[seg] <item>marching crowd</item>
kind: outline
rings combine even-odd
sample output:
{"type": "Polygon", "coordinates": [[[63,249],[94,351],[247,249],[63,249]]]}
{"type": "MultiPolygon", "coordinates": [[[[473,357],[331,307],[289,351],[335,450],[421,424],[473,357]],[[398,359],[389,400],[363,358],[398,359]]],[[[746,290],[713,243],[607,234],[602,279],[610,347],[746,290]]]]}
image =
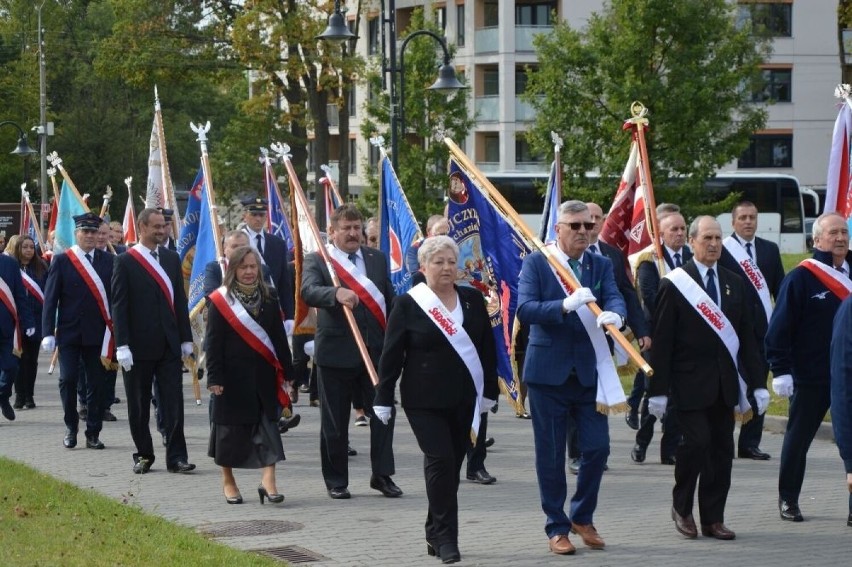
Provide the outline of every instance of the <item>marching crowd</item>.
{"type": "MultiPolygon", "coordinates": [[[[699,216],[688,225],[676,204],[657,207],[661,243],[630,259],[598,238],[605,217],[597,204],[566,200],[559,208],[555,241],[524,258],[518,284],[517,317],[523,328],[514,349],[528,407],[517,415],[532,420],[537,478],[550,552],[573,555],[572,533],[592,550],[606,547],[593,519],[610,449],[607,413],[624,400],[606,329],[629,327],[654,374],[636,373],[625,422],[637,432],[631,460],[645,462],[657,420],[661,422],[660,461],[674,468],[671,515],[676,530],[685,537],[736,538],[724,521],[735,447],[735,420],[742,422],[735,449],[740,459],[769,460],[760,447],[764,415],[770,401],[768,375],[775,395],[789,398],[789,417],[780,457],[778,508],[782,521],[804,521],[799,504],[809,446],[829,408],[850,494],[849,526],[852,522],[852,291],[848,226],[843,216],[828,212],[814,221],[814,255],[785,275],[777,245],[756,236],[758,211],[754,204],[740,201],[732,211],[732,232],[727,237],[714,217],[699,216]],[[570,285],[559,273],[568,269],[580,286],[570,285]],[[577,475],[569,501],[568,473],[577,475]],[[698,524],[693,513],[697,489],[698,524]]],[[[300,298],[317,312],[315,337],[293,336],[295,278],[284,240],[266,232],[267,202],[248,199],[241,228],[223,235],[224,260],[205,267],[206,329],[203,346],[210,403],[209,457],[220,467],[226,503],[243,503],[233,468],[260,469],[259,501],[281,503],[274,467],[285,458],[280,432],[298,424],[298,416],[282,417],[302,388],[320,408],[320,468],[330,499],[349,499],[348,428],[353,405],[370,431],[371,488],[392,499],[404,493],[394,482],[393,440],[398,400],[422,452],[428,507],[425,524],[426,552],[446,563],[459,562],[457,497],[461,468],[467,459],[466,478],[485,485],[497,482],[484,467],[488,414],[498,399],[497,353],[485,299],[479,290],[460,284],[459,249],[445,217],[429,218],[426,237],[407,250],[404,265],[413,275],[412,290],[395,297],[387,256],[377,249],[377,234],[354,205],[342,205],[330,215],[326,251],[307,254],[301,276],[300,298]]],[[[172,210],[147,208],[138,217],[139,243],[125,247],[118,231],[92,212],[74,217],[76,245],[47,259],[30,236],[12,237],[0,261],[0,410],[7,420],[15,420],[15,410],[36,408],[33,392],[40,350],[58,354],[66,449],[76,448],[81,422],[87,449],[104,449],[101,433],[104,420],[114,420],[117,372],[121,368],[133,443],[132,471],[147,474],[157,458],[149,424],[153,402],[169,473],[193,472],[183,431],[183,363],[195,353],[181,266],[170,232],[172,210]]]]}

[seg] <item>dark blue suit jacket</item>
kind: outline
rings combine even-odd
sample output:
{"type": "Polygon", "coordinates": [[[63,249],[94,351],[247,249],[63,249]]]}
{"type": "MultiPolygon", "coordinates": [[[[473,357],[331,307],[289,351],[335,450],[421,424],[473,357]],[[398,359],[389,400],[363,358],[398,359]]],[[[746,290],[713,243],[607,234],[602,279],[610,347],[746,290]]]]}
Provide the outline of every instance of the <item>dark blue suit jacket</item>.
{"type": "MultiPolygon", "coordinates": [[[[42,318],[42,331],[44,336],[55,336],[57,347],[70,344],[84,346],[101,346],[104,337],[105,325],[97,301],[82,278],[72,264],[66,252],[54,257],[49,268],[45,292],[45,300],[42,318]]],[[[110,284],[112,276],[113,255],[94,248],[92,263],[104,286],[108,301],[112,301],[110,284]]]]}
{"type": "MultiPolygon", "coordinates": [[[[518,319],[531,326],[523,372],[523,380],[529,383],[551,385],[563,384],[574,369],[582,386],[590,387],[596,384],[597,376],[595,355],[591,342],[577,313],[564,313],[562,309],[565,292],[555,277],[544,255],[538,251],[524,258],[519,284],[518,319]]],[[[581,284],[593,292],[601,309],[614,312],[626,318],[625,303],[616,285],[611,262],[605,257],[587,252],[583,255],[581,284]]]]}
{"type": "MultiPolygon", "coordinates": [[[[641,298],[647,321],[652,321],[656,306],[656,300],[659,288],[661,278],[656,261],[647,261],[639,264],[637,271],[637,284],[639,293],[641,298]]],[[[665,261],[670,270],[675,268],[674,261],[665,246],[661,246],[665,261]]],[[[682,264],[684,264],[692,258],[692,251],[685,245],[682,249],[682,264]]]]}
{"type": "MultiPolygon", "coordinates": [[[[43,303],[26,290],[26,302],[33,316],[33,324],[36,329],[35,335],[28,338],[33,341],[41,341],[42,337],[42,325],[43,303]]],[[[40,277],[35,276],[30,269],[26,269],[28,274],[39,286],[44,294],[46,285],[47,271],[40,277]]],[[[27,328],[22,325],[23,331],[27,328]]]]}
{"type": "MultiPolygon", "coordinates": [[[[35,327],[32,311],[26,300],[26,291],[23,284],[18,262],[9,256],[0,254],[0,276],[10,289],[12,293],[18,315],[21,336],[23,339],[26,329],[35,327]]],[[[0,302],[0,335],[4,344],[8,346],[0,352],[0,369],[14,368],[17,363],[17,359],[12,353],[12,339],[15,327],[11,312],[0,302]]]]}

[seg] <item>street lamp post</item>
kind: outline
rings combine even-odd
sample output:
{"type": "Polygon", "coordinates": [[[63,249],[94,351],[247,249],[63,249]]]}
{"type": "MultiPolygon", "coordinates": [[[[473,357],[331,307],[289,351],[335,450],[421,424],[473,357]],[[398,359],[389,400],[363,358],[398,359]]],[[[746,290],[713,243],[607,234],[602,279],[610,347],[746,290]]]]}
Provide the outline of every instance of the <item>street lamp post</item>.
{"type": "Polygon", "coordinates": [[[39,153],[30,146],[27,140],[26,134],[22,128],[15,122],[7,120],[0,122],[0,127],[7,125],[13,126],[18,131],[19,135],[16,148],[9,153],[24,158],[23,183],[27,184],[29,175],[28,168],[28,158],[32,155],[39,153]]]}
{"type": "MultiPolygon", "coordinates": [[[[396,30],[396,19],[395,0],[388,0],[387,17],[384,0],[382,0],[380,16],[382,26],[381,30],[383,87],[389,91],[390,101],[391,152],[394,169],[398,171],[399,137],[404,134],[404,54],[406,46],[415,36],[428,35],[439,43],[443,51],[443,63],[439,70],[439,77],[429,88],[446,94],[467,87],[458,81],[453,67],[450,63],[450,56],[445,39],[428,30],[418,30],[413,32],[404,39],[400,48],[400,63],[397,67],[396,30]],[[399,93],[397,97],[397,73],[399,77],[399,93]],[[390,85],[385,79],[390,75],[390,85]],[[389,54],[387,60],[385,54],[389,54]]],[[[329,25],[317,39],[330,40],[351,40],[354,36],[342,23],[339,1],[335,1],[335,12],[329,18],[329,25]]]]}

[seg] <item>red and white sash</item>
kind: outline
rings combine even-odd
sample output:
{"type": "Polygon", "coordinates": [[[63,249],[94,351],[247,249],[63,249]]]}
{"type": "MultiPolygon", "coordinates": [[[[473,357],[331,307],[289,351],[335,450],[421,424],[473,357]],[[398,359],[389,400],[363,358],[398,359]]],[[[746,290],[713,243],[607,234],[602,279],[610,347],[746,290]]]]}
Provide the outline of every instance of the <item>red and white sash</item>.
{"type": "Polygon", "coordinates": [[[40,303],[44,304],[44,293],[43,291],[36,281],[23,270],[21,270],[21,274],[24,285],[28,292],[36,298],[40,303]]]}
{"type": "Polygon", "coordinates": [[[743,424],[752,418],[751,406],[747,399],[747,386],[739,370],[738,355],[740,343],[737,335],[732,325],[720,308],[706,293],[698,283],[682,268],[676,268],[666,276],[701,318],[714,332],[724,345],[738,374],[738,387],[739,393],[737,411],[742,417],[743,424]]]}
{"type": "Polygon", "coordinates": [[[145,247],[141,244],[137,244],[127,251],[129,255],[139,263],[154,280],[165,296],[172,311],[174,314],[174,292],[171,281],[160,263],[153,260],[150,255],[150,251],[148,248],[147,253],[140,250],[145,247]]]}
{"type": "Polygon", "coordinates": [[[450,313],[438,297],[427,284],[421,282],[407,292],[441,332],[459,356],[471,375],[477,394],[471,428],[478,435],[481,419],[483,401],[484,379],[484,371],[476,347],[462,325],[454,321],[450,313]]]}
{"type": "Polygon", "coordinates": [[[13,294],[7,283],[0,277],[0,300],[10,313],[13,321],[13,355],[20,357],[22,350],[22,339],[19,327],[19,321],[17,309],[13,294]]]}
{"type": "Polygon", "coordinates": [[[740,241],[731,236],[729,236],[723,240],[723,244],[745,275],[746,279],[757,292],[760,299],[768,322],[772,313],[772,304],[768,285],[765,278],[754,260],[750,257],[740,241]]]}
{"type": "Polygon", "coordinates": [[[847,277],[836,269],[816,260],[810,258],[802,261],[800,265],[809,271],[838,298],[842,301],[852,293],[852,281],[847,277]]]}
{"type": "MultiPolygon", "coordinates": [[[[71,264],[77,271],[92,294],[98,306],[105,324],[105,330],[101,353],[102,361],[112,361],[115,351],[113,332],[113,324],[111,318],[107,296],[104,284],[91,263],[85,257],[85,253],[76,244],[67,250],[66,254],[71,264]]],[[[92,258],[96,251],[91,250],[92,258]]]]}
{"type": "Polygon", "coordinates": [[[245,309],[239,301],[229,298],[227,288],[223,286],[210,293],[208,297],[231,326],[243,340],[249,346],[254,350],[271,366],[275,369],[277,386],[277,399],[282,408],[290,407],[290,399],[284,388],[284,373],[282,364],[278,358],[271,340],[266,332],[245,309]]]}
{"type": "Polygon", "coordinates": [[[377,320],[382,328],[385,329],[387,309],[384,297],[375,284],[350,261],[347,254],[330,244],[327,248],[335,271],[338,277],[346,286],[357,294],[360,301],[377,320]]]}
{"type": "MultiPolygon", "coordinates": [[[[599,328],[596,323],[596,318],[586,304],[575,311],[579,317],[594,349],[596,360],[596,369],[598,374],[596,400],[597,411],[604,414],[626,409],[626,398],[615,367],[603,329],[599,328]]],[[[567,296],[571,294],[568,285],[559,275],[553,266],[547,263],[557,281],[567,296]]],[[[565,254],[552,243],[546,246],[550,254],[557,258],[564,258],[565,254]]]]}

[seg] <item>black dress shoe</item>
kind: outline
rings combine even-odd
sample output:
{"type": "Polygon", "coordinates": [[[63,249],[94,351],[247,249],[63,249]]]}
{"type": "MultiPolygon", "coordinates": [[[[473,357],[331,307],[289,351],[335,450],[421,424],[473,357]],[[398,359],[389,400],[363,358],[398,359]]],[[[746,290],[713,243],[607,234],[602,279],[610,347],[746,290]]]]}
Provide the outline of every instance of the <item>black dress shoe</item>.
{"type": "Polygon", "coordinates": [[[403,492],[393,481],[390,476],[380,476],[375,474],[371,476],[370,483],[370,487],[381,492],[385,497],[394,498],[401,496],[403,492]]]}
{"type": "Polygon", "coordinates": [[[113,422],[117,421],[117,417],[109,410],[105,410],[103,417],[103,421],[113,422]]]}
{"type": "Polygon", "coordinates": [[[14,421],[16,417],[15,412],[7,397],[2,397],[4,398],[0,398],[0,411],[5,418],[10,421],[14,421]]]}
{"type": "Polygon", "coordinates": [[[117,397],[116,396],[113,400],[113,404],[117,404],[121,403],[121,399],[117,397]]]}
{"type": "Polygon", "coordinates": [[[701,526],[701,532],[703,536],[710,537],[721,540],[734,540],[736,536],[734,532],[729,529],[721,522],[718,522],[713,524],[701,526]]]}
{"type": "Polygon", "coordinates": [[[280,434],[283,434],[292,429],[298,426],[300,422],[300,414],[296,414],[289,418],[283,418],[279,419],[278,424],[278,429],[280,434]]]}
{"type": "Polygon", "coordinates": [[[71,430],[66,430],[66,433],[63,442],[64,447],[70,449],[76,447],[77,443],[77,432],[69,431],[71,430]]]}
{"type": "Polygon", "coordinates": [[[784,499],[779,499],[779,506],[780,516],[782,520],[797,522],[802,522],[804,519],[799,508],[799,503],[782,500],[784,499]]]}
{"type": "Polygon", "coordinates": [[[34,401],[33,398],[28,398],[25,402],[24,407],[27,409],[33,409],[37,406],[36,405],[34,401]]]}
{"type": "Polygon", "coordinates": [[[24,401],[21,397],[17,397],[16,396],[15,401],[12,405],[13,409],[23,409],[24,407],[24,401]]]}
{"type": "Polygon", "coordinates": [[[574,475],[578,475],[580,467],[580,458],[575,458],[570,460],[568,467],[569,472],[574,475]]]}
{"type": "Polygon", "coordinates": [[[330,498],[335,499],[348,499],[351,497],[350,493],[346,487],[336,487],[327,490],[328,494],[330,498]]]}
{"type": "Polygon", "coordinates": [[[661,464],[674,466],[676,463],[676,457],[672,456],[664,456],[666,457],[661,457],[661,464]]]}
{"type": "Polygon", "coordinates": [[[457,544],[453,543],[439,545],[438,555],[444,564],[451,564],[461,561],[460,553],[457,544]]]}
{"type": "Polygon", "coordinates": [[[634,462],[639,463],[644,463],[646,456],[646,447],[644,447],[639,444],[635,444],[631,452],[631,458],[634,462]]]}
{"type": "Polygon", "coordinates": [[[355,456],[358,454],[356,450],[351,447],[351,445],[348,445],[347,448],[347,452],[348,456],[355,456]]]}
{"type": "Polygon", "coordinates": [[[759,447],[749,447],[751,448],[738,449],[738,457],[743,459],[762,460],[769,460],[772,456],[760,450],[759,447]]]}
{"type": "Polygon", "coordinates": [[[133,467],[133,472],[136,474],[145,474],[149,472],[152,465],[152,461],[148,459],[144,458],[139,458],[136,462],[133,467]]]}
{"type": "Polygon", "coordinates": [[[488,473],[484,468],[474,473],[468,473],[466,476],[467,480],[473,481],[480,484],[487,485],[496,483],[497,479],[493,476],[488,473]]]}
{"type": "Polygon", "coordinates": [[[671,512],[671,516],[674,522],[675,522],[676,530],[687,538],[693,539],[697,538],[697,530],[692,513],[686,516],[682,516],[672,507],[671,512]]]}
{"type": "Polygon", "coordinates": [[[195,470],[196,466],[195,464],[192,464],[185,461],[178,461],[172,465],[167,467],[168,472],[185,474],[195,470]]]}
{"type": "Polygon", "coordinates": [[[639,418],[637,413],[631,410],[626,414],[625,419],[626,423],[628,427],[634,430],[639,430],[639,418]]]}
{"type": "Polygon", "coordinates": [[[495,441],[496,440],[492,437],[489,437],[485,439],[484,445],[487,449],[488,448],[494,445],[495,441]]]}
{"type": "Polygon", "coordinates": [[[86,447],[90,449],[95,449],[100,450],[105,448],[105,445],[99,440],[98,436],[86,436],[86,447]]]}
{"type": "Polygon", "coordinates": [[[80,420],[84,420],[85,421],[87,419],[88,413],[87,407],[81,407],[79,408],[78,409],[78,416],[80,420]]]}

